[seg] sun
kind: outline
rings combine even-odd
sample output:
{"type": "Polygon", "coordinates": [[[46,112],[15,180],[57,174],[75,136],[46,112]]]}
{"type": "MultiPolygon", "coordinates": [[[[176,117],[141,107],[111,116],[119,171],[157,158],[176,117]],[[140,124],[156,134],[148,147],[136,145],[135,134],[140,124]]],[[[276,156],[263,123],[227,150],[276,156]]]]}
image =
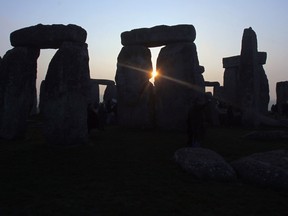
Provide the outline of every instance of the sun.
{"type": "Polygon", "coordinates": [[[154,69],[153,68],[152,75],[152,79],[154,79],[158,74],[158,72],[154,69]]]}

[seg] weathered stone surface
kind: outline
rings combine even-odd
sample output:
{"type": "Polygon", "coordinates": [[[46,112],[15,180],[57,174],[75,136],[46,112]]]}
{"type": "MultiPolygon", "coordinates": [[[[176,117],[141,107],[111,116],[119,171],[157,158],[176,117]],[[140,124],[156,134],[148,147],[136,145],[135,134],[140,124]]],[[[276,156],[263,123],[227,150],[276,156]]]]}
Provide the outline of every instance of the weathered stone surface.
{"type": "Polygon", "coordinates": [[[224,158],[217,153],[211,150],[203,148],[191,148],[182,148],[176,151],[174,155],[174,158],[177,164],[178,164],[186,171],[192,174],[199,179],[203,180],[207,180],[226,181],[236,180],[236,174],[232,167],[224,160],[224,158]]]}
{"type": "Polygon", "coordinates": [[[119,124],[124,126],[139,127],[151,127],[153,115],[152,117],[153,108],[151,104],[152,100],[153,87],[149,80],[151,78],[152,66],[151,57],[151,53],[149,49],[145,47],[141,46],[127,46],[122,48],[121,52],[119,53],[118,58],[117,68],[115,80],[117,85],[118,103],[118,120],[119,124]]]}
{"type": "Polygon", "coordinates": [[[248,183],[276,188],[283,189],[288,189],[288,165],[287,161],[288,157],[288,150],[276,150],[267,152],[253,154],[236,161],[232,162],[231,164],[236,171],[240,178],[244,181],[248,183]]]}
{"type": "Polygon", "coordinates": [[[284,81],[280,82],[278,82],[276,83],[276,87],[277,105],[278,111],[281,115],[282,114],[288,115],[288,81],[284,81]]]}
{"type": "Polygon", "coordinates": [[[182,25],[168,26],[162,25],[149,28],[133,29],[135,30],[123,32],[121,35],[121,41],[122,45],[126,46],[135,45],[140,45],[148,47],[152,47],[161,46],[173,43],[184,42],[194,42],[196,37],[196,33],[195,29],[193,25],[186,25],[182,25]]]}
{"type": "Polygon", "coordinates": [[[187,126],[188,111],[194,100],[205,92],[205,84],[202,72],[203,68],[200,68],[197,54],[196,45],[193,43],[179,43],[168,45],[161,49],[157,61],[157,70],[159,75],[155,79],[155,85],[156,121],[158,126],[163,129],[174,130],[184,130],[187,126]]]}
{"type": "Polygon", "coordinates": [[[255,125],[255,119],[251,118],[249,112],[253,111],[252,112],[264,114],[268,112],[269,94],[269,87],[268,80],[262,65],[258,64],[257,38],[256,33],[251,29],[253,28],[249,28],[244,30],[242,41],[242,45],[240,61],[239,76],[239,89],[240,87],[239,95],[239,99],[242,108],[247,111],[248,114],[246,120],[245,117],[246,113],[244,110],[244,116],[243,114],[244,121],[248,122],[248,124],[255,125]]]}
{"type": "Polygon", "coordinates": [[[64,146],[78,145],[86,142],[88,137],[87,122],[87,111],[88,99],[90,91],[89,84],[90,79],[89,68],[89,61],[87,45],[83,43],[77,43],[65,42],[56,53],[50,62],[47,74],[45,80],[45,89],[42,102],[42,112],[44,119],[44,134],[48,142],[53,145],[64,146]]]}
{"type": "Polygon", "coordinates": [[[267,52],[258,52],[257,43],[257,37],[252,28],[244,29],[242,41],[241,55],[227,58],[223,58],[223,67],[225,68],[224,75],[224,100],[228,103],[234,106],[242,109],[242,122],[244,125],[255,126],[259,125],[261,122],[260,116],[268,112],[268,106],[270,98],[269,95],[269,87],[268,80],[263,67],[266,62],[267,56],[267,52]]]}
{"type": "Polygon", "coordinates": [[[36,89],[37,58],[39,57],[40,51],[39,49],[27,48],[22,47],[20,48],[14,48],[8,51],[3,58],[0,68],[0,137],[8,139],[11,139],[23,136],[26,128],[26,121],[33,106],[34,96],[36,89]]]}
{"type": "Polygon", "coordinates": [[[23,46],[27,47],[48,48],[59,48],[63,42],[79,42],[84,43],[87,37],[87,33],[84,29],[79,26],[71,24],[67,25],[57,24],[49,25],[45,25],[39,24],[34,26],[23,28],[15,31],[10,34],[11,45],[15,47],[23,46]]]}

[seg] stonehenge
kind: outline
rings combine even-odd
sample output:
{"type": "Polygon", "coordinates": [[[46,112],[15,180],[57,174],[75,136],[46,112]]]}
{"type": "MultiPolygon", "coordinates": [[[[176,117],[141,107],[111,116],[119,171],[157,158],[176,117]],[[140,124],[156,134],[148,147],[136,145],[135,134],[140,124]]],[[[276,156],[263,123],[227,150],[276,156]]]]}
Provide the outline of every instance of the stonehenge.
{"type": "Polygon", "coordinates": [[[196,36],[196,32],[193,25],[178,25],[174,26],[156,26],[151,28],[137,29],[121,33],[121,40],[123,47],[118,57],[117,68],[115,79],[118,93],[118,120],[121,125],[147,127],[156,126],[162,129],[175,130],[182,130],[186,128],[186,120],[189,108],[195,99],[205,92],[205,87],[203,75],[204,67],[199,65],[196,46],[194,42],[196,36]],[[154,86],[149,82],[152,70],[151,53],[148,47],[154,47],[157,46],[164,46],[160,52],[157,61],[157,67],[158,75],[155,79],[154,86]]]}
{"type": "MultiPolygon", "coordinates": [[[[44,25],[40,24],[13,31],[10,36],[10,41],[13,48],[6,53],[0,60],[0,138],[12,139],[25,136],[26,121],[33,107],[35,108],[37,67],[37,62],[41,49],[58,49],[51,61],[45,79],[41,84],[39,105],[43,119],[44,134],[48,142],[54,145],[65,146],[75,145],[87,142],[87,104],[99,104],[99,85],[107,85],[104,94],[104,101],[117,101],[118,124],[124,126],[142,128],[158,128],[166,130],[187,130],[187,122],[188,110],[196,101],[205,98],[205,86],[214,87],[213,97],[241,110],[241,116],[243,125],[258,126],[260,119],[259,115],[264,115],[268,112],[269,94],[269,84],[263,66],[266,62],[267,52],[258,52],[257,37],[252,28],[244,29],[242,41],[241,55],[223,58],[224,76],[224,83],[222,87],[218,82],[211,82],[205,81],[203,75],[205,68],[199,64],[197,49],[195,42],[196,31],[193,25],[157,26],[126,31],[121,34],[121,42],[123,46],[117,58],[117,68],[115,76],[115,81],[90,78],[88,46],[86,42],[87,32],[79,26],[71,24],[67,25],[44,25]],[[159,75],[154,78],[154,86],[149,80],[152,76],[151,47],[163,46],[158,54],[156,69],[159,75]]],[[[287,81],[277,83],[277,103],[279,113],[284,113],[287,108],[287,81]]]]}

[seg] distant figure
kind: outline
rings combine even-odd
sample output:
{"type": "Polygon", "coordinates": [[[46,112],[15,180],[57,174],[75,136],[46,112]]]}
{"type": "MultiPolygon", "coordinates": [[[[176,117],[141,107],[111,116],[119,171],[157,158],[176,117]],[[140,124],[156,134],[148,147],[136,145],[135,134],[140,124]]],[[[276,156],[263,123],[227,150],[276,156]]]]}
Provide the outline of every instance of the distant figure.
{"type": "Polygon", "coordinates": [[[204,138],[206,130],[205,125],[205,114],[206,110],[205,110],[207,103],[203,101],[202,103],[199,99],[197,100],[196,100],[194,105],[189,109],[188,116],[188,142],[188,146],[195,147],[200,147],[200,145],[204,138]]]}

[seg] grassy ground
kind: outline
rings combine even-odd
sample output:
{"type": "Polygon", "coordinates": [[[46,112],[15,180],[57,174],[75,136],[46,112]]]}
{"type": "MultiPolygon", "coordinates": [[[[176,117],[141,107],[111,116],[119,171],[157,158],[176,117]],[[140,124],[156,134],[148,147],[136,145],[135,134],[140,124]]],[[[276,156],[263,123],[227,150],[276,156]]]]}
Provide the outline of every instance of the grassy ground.
{"type": "MultiPolygon", "coordinates": [[[[100,215],[147,216],[173,215],[177,216],[192,215],[260,215],[288,215],[288,193],[260,187],[243,184],[239,181],[230,183],[204,182],[195,179],[190,175],[182,171],[173,161],[173,155],[176,150],[186,145],[186,134],[174,132],[167,133],[156,131],[129,130],[111,126],[103,131],[96,131],[91,134],[91,141],[89,145],[65,149],[58,149],[52,148],[45,144],[39,128],[34,126],[29,128],[26,139],[22,141],[0,141],[0,215],[51,216],[63,215],[92,216],[100,215]]],[[[223,155],[228,162],[252,153],[275,149],[287,149],[288,145],[283,142],[258,142],[246,140],[240,137],[249,131],[241,129],[210,128],[203,146],[214,150],[223,155]]]]}

